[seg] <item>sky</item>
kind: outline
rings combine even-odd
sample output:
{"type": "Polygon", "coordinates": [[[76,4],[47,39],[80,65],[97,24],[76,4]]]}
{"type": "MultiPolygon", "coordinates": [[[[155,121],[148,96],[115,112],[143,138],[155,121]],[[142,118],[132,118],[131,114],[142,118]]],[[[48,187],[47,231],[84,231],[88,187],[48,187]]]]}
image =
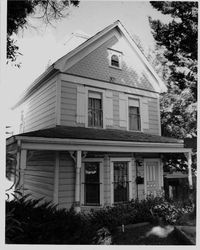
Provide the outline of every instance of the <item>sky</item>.
{"type": "Polygon", "coordinates": [[[164,16],[152,7],[148,1],[87,1],[81,0],[78,8],[71,7],[67,16],[60,21],[50,26],[47,27],[33,17],[29,18],[30,25],[27,29],[20,31],[15,38],[20,49],[21,56],[18,57],[18,62],[21,62],[21,67],[19,68],[8,65],[6,66],[5,79],[6,86],[4,90],[5,94],[4,106],[6,117],[5,117],[7,125],[12,126],[13,130],[15,129],[18,114],[12,111],[11,108],[15,103],[23,92],[40,74],[44,72],[49,62],[53,62],[59,55],[64,55],[66,52],[66,47],[63,46],[63,43],[68,40],[72,33],[76,31],[81,31],[91,36],[112,23],[117,20],[120,20],[130,34],[134,34],[139,37],[146,50],[154,45],[154,41],[150,29],[148,19],[148,15],[156,19],[160,18],[163,22],[167,22],[169,18],[164,16]]]}

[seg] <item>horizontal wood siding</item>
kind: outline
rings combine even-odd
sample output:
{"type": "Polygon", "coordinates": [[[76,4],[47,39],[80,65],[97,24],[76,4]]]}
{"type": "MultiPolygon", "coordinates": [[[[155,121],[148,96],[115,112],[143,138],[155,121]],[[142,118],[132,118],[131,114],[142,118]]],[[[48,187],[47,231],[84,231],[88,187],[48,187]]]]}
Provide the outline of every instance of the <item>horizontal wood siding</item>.
{"type": "Polygon", "coordinates": [[[58,199],[59,207],[62,208],[70,208],[73,204],[75,197],[75,168],[74,164],[75,164],[73,160],[68,153],[69,152],[60,152],[60,157],[59,176],[59,195],[58,199]]]}
{"type": "Polygon", "coordinates": [[[148,101],[149,120],[149,130],[146,132],[153,134],[157,134],[158,136],[159,132],[159,116],[158,111],[159,113],[158,107],[157,100],[152,98],[149,98],[148,101]]]}
{"type": "Polygon", "coordinates": [[[119,92],[115,91],[113,91],[113,118],[114,128],[119,128],[119,118],[120,120],[119,115],[119,92]]]}
{"type": "Polygon", "coordinates": [[[44,197],[44,200],[51,201],[52,201],[53,197],[54,179],[55,157],[55,153],[51,151],[28,151],[26,169],[25,168],[24,182],[25,194],[30,193],[32,198],[37,199],[44,197]]]}
{"type": "Polygon", "coordinates": [[[35,91],[35,93],[31,95],[23,105],[23,112],[24,116],[23,123],[23,132],[24,132],[45,128],[52,127],[55,125],[55,121],[56,117],[55,118],[56,98],[56,80],[51,80],[51,81],[43,86],[39,89],[35,91]]]}
{"type": "Polygon", "coordinates": [[[77,98],[77,85],[69,82],[61,81],[61,125],[68,126],[75,126],[76,124],[76,116],[77,98]]]}

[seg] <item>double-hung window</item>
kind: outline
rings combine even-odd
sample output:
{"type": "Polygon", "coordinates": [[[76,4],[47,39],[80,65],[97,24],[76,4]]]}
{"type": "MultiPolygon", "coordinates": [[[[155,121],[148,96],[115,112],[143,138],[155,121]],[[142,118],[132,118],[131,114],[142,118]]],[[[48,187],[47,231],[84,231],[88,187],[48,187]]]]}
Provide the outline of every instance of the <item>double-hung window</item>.
{"type": "Polygon", "coordinates": [[[88,95],[88,126],[91,127],[103,127],[103,116],[102,99],[102,94],[98,92],[89,92],[88,95]]]}
{"type": "Polygon", "coordinates": [[[129,130],[140,131],[141,129],[141,122],[140,111],[139,100],[137,99],[129,99],[129,130]]]}
{"type": "Polygon", "coordinates": [[[95,206],[96,205],[100,205],[100,162],[85,162],[84,173],[84,180],[85,178],[84,187],[84,204],[87,205],[91,205],[95,206]]]}
{"type": "Polygon", "coordinates": [[[127,202],[129,199],[129,190],[128,171],[128,162],[124,162],[120,161],[118,162],[114,162],[113,166],[114,174],[114,203],[121,202],[127,202]]]}

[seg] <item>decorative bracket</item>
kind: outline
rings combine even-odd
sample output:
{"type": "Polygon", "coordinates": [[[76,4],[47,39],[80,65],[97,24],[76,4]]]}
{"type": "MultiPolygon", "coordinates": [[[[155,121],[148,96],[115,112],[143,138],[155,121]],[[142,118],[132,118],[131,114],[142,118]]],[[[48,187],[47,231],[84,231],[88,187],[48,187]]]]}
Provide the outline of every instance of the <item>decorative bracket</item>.
{"type": "Polygon", "coordinates": [[[76,151],[69,151],[71,157],[74,161],[76,164],[76,151]]]}

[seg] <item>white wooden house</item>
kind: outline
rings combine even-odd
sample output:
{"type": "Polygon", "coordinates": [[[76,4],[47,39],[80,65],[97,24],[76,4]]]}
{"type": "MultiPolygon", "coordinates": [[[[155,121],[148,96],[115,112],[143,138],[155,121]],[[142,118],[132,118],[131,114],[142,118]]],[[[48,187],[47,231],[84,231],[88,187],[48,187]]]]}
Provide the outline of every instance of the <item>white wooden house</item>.
{"type": "Polygon", "coordinates": [[[191,181],[191,150],[184,147],[183,141],[161,136],[159,101],[159,94],[166,91],[166,87],[135,43],[120,21],[116,21],[98,33],[58,60],[45,71],[25,92],[14,108],[21,110],[22,116],[19,134],[10,137],[7,141],[8,150],[17,149],[17,163],[16,170],[20,172],[19,180],[23,193],[31,193],[33,198],[43,198],[52,201],[60,207],[69,208],[73,205],[77,211],[108,206],[121,202],[125,202],[134,198],[144,199],[148,194],[158,195],[163,187],[163,171],[162,156],[166,153],[185,153],[188,159],[189,175],[191,181]]]}

